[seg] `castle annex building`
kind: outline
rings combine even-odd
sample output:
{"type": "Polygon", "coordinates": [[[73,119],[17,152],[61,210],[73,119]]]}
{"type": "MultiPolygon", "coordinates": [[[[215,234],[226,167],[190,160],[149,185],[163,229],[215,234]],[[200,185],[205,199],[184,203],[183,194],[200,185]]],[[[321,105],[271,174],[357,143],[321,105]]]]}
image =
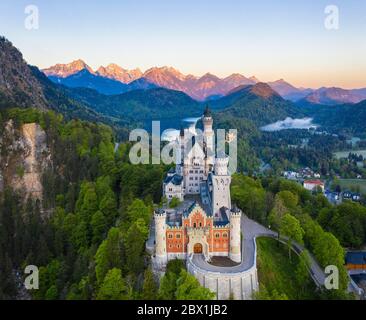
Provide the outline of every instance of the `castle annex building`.
{"type": "Polygon", "coordinates": [[[175,142],[177,146],[176,158],[176,166],[168,172],[163,185],[163,192],[168,201],[166,206],[157,210],[154,214],[155,230],[155,261],[160,265],[165,265],[169,260],[177,258],[186,259],[194,254],[201,254],[207,262],[214,256],[225,256],[237,263],[241,262],[241,211],[232,207],[230,193],[231,176],[228,170],[228,157],[223,154],[215,157],[213,123],[210,111],[207,107],[202,118],[204,132],[197,133],[195,126],[186,129],[182,129],[179,136],[175,142]],[[180,204],[175,208],[170,208],[169,203],[175,198],[180,199],[180,204]]]}

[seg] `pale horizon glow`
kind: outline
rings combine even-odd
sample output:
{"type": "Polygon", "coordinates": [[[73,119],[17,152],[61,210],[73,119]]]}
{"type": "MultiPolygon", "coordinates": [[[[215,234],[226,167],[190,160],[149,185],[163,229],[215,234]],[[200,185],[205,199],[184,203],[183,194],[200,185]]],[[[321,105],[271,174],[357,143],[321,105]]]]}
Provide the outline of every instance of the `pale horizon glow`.
{"type": "Polygon", "coordinates": [[[238,0],[164,1],[133,0],[77,1],[57,1],[35,0],[31,3],[38,6],[40,13],[40,29],[29,31],[24,28],[24,8],[30,4],[29,0],[1,0],[0,5],[0,34],[6,37],[21,50],[26,61],[42,69],[60,63],[69,63],[80,58],[94,69],[114,63],[126,69],[139,68],[143,71],[156,66],[170,66],[185,74],[200,76],[209,72],[222,78],[237,72],[248,77],[254,76],[265,82],[283,79],[297,87],[312,88],[325,87],[360,88],[366,87],[366,21],[366,2],[362,0],[319,0],[314,3],[303,0],[260,0],[256,1],[238,0]],[[340,30],[326,30],[324,26],[325,7],[330,4],[338,5],[340,14],[340,30]]]}

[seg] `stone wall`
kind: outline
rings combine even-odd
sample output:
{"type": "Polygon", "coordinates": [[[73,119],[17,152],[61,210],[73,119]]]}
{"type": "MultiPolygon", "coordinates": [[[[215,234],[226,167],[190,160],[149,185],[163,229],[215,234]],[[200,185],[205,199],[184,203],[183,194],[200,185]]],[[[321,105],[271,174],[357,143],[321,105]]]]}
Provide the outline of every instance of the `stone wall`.
{"type": "Polygon", "coordinates": [[[257,252],[256,239],[254,236],[253,240],[254,244],[253,263],[251,267],[243,269],[242,271],[230,272],[230,267],[217,268],[220,272],[215,272],[202,269],[192,261],[192,255],[187,258],[187,270],[198,279],[201,285],[216,293],[216,299],[221,300],[226,300],[230,299],[239,300],[249,300],[253,299],[253,294],[259,290],[259,284],[257,270],[257,252]]]}
{"type": "Polygon", "coordinates": [[[236,300],[251,300],[255,291],[257,291],[259,286],[258,281],[256,263],[251,268],[244,271],[235,273],[225,272],[214,272],[203,270],[196,266],[189,257],[187,260],[187,270],[198,279],[201,285],[216,293],[216,298],[219,300],[227,300],[232,298],[236,300]]]}

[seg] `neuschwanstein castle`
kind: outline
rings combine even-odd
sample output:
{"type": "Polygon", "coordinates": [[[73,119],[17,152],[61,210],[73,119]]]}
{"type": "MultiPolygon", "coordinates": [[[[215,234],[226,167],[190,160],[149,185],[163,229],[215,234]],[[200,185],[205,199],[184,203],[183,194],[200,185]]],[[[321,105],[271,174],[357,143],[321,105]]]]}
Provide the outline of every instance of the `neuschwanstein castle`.
{"type": "Polygon", "coordinates": [[[176,142],[179,149],[176,153],[177,160],[175,168],[169,171],[164,181],[163,192],[169,203],[174,198],[179,198],[180,204],[175,208],[171,208],[167,205],[157,210],[154,215],[155,225],[155,261],[160,265],[165,265],[167,261],[175,258],[186,259],[192,254],[202,254],[207,262],[214,256],[226,256],[235,262],[241,262],[241,211],[232,207],[230,193],[231,176],[228,170],[228,158],[225,154],[215,156],[213,122],[210,110],[207,107],[202,117],[203,127],[203,132],[199,134],[194,126],[188,129],[182,129],[176,142]]]}

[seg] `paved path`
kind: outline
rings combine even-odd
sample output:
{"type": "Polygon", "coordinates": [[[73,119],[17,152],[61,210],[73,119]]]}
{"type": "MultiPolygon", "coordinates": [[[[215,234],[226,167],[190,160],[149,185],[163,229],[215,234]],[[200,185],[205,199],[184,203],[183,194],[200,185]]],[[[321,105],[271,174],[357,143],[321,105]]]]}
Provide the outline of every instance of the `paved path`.
{"type": "MultiPolygon", "coordinates": [[[[242,224],[243,239],[242,240],[242,261],[239,265],[231,267],[220,267],[212,265],[205,261],[203,255],[193,255],[192,262],[200,268],[211,272],[232,273],[244,272],[252,267],[256,263],[255,250],[255,237],[271,237],[277,239],[278,235],[277,233],[265,227],[243,215],[241,224],[242,224]]],[[[317,262],[314,257],[310,253],[310,266],[309,271],[312,278],[318,287],[324,285],[325,276],[324,272],[317,262]]],[[[299,255],[304,249],[304,247],[298,244],[293,242],[293,251],[299,255]]],[[[288,238],[284,237],[279,240],[285,244],[288,238]]]]}
{"type": "Polygon", "coordinates": [[[231,267],[221,267],[212,265],[205,261],[203,255],[193,255],[192,262],[202,269],[213,272],[230,273],[234,273],[243,272],[251,268],[254,264],[256,259],[255,254],[255,242],[254,238],[260,236],[267,236],[276,237],[276,233],[268,229],[256,222],[243,215],[241,223],[241,229],[243,234],[242,243],[242,261],[239,265],[231,267]]]}

